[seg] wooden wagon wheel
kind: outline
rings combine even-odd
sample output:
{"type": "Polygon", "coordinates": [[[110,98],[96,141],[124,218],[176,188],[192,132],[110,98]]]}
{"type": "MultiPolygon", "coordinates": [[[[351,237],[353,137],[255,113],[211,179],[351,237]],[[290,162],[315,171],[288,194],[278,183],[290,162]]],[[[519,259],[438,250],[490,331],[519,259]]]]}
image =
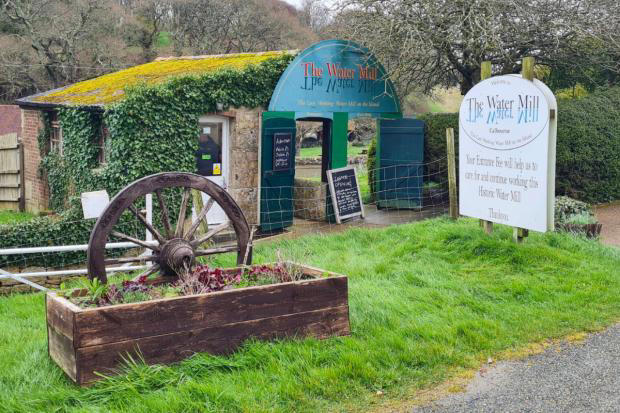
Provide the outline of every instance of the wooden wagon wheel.
{"type": "Polygon", "coordinates": [[[244,214],[231,196],[223,189],[203,176],[190,173],[166,172],[144,177],[127,186],[116,195],[100,216],[92,230],[87,251],[88,273],[89,279],[97,278],[103,283],[107,282],[106,267],[126,264],[151,262],[142,275],[150,275],[158,272],[166,276],[175,276],[182,269],[189,270],[195,263],[196,257],[237,251],[237,265],[247,264],[251,255],[247,250],[250,236],[250,230],[244,214]],[[123,241],[131,242],[151,250],[151,256],[117,258],[106,258],[105,243],[111,242],[110,237],[123,241]],[[131,212],[144,229],[143,234],[148,229],[156,242],[151,242],[120,232],[115,228],[122,214],[127,211],[131,212]],[[135,202],[141,200],[148,193],[154,193],[160,211],[162,227],[158,230],[154,225],[148,223],[144,215],[137,209],[135,202]],[[192,189],[206,193],[210,198],[201,211],[196,211],[197,217],[186,231],[185,219],[192,189]],[[228,221],[209,229],[206,233],[197,235],[197,229],[215,202],[226,214],[228,221]],[[202,248],[201,246],[231,225],[236,235],[237,245],[202,248]],[[177,220],[174,227],[170,221],[170,215],[163,191],[168,190],[182,192],[177,220]]]}

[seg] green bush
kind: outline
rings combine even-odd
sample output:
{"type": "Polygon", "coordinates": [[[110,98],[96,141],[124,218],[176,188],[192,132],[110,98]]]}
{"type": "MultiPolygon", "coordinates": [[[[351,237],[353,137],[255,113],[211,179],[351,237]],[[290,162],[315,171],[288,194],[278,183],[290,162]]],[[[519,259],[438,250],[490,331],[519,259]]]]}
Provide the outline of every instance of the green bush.
{"type": "MultiPolygon", "coordinates": [[[[565,195],[591,203],[606,202],[620,198],[620,86],[593,93],[585,97],[574,99],[558,99],[558,135],[556,151],[556,195],[565,195]]],[[[425,149],[424,154],[426,162],[436,161],[446,157],[446,147],[445,128],[452,127],[455,131],[455,144],[458,157],[458,114],[426,114],[418,117],[426,122],[425,149]]],[[[446,169],[445,161],[440,161],[442,171],[446,169]]]]}
{"type": "MultiPolygon", "coordinates": [[[[75,245],[88,244],[91,231],[95,223],[94,219],[86,220],[82,219],[81,210],[75,206],[56,216],[48,216],[35,218],[29,221],[5,225],[0,225],[0,248],[17,248],[38,247],[62,245],[75,245]]],[[[0,255],[0,268],[33,266],[51,268],[56,268],[79,264],[83,265],[86,259],[86,251],[74,251],[70,252],[40,253],[15,255],[0,255]]],[[[122,215],[116,229],[127,234],[136,234],[143,229],[131,214],[122,215]]],[[[113,250],[108,252],[109,257],[121,254],[127,250],[113,250]]]]}
{"type": "Polygon", "coordinates": [[[569,222],[570,217],[575,216],[587,215],[593,217],[594,215],[591,206],[587,203],[565,196],[557,196],[555,199],[555,222],[556,226],[569,222]]]}

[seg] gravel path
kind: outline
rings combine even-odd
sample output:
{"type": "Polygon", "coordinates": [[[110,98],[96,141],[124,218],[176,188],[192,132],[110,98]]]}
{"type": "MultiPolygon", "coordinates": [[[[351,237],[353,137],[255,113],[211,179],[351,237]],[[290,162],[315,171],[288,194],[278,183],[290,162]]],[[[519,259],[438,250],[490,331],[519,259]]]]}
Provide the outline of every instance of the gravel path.
{"type": "Polygon", "coordinates": [[[463,393],[449,395],[428,406],[416,408],[412,412],[620,412],[620,323],[603,332],[591,335],[583,343],[564,343],[551,347],[541,354],[529,357],[521,361],[501,362],[483,373],[478,373],[463,393]]]}
{"type": "Polygon", "coordinates": [[[601,239],[603,243],[620,247],[620,202],[615,202],[615,203],[600,205],[595,207],[595,214],[597,218],[602,225],[601,239]]]}

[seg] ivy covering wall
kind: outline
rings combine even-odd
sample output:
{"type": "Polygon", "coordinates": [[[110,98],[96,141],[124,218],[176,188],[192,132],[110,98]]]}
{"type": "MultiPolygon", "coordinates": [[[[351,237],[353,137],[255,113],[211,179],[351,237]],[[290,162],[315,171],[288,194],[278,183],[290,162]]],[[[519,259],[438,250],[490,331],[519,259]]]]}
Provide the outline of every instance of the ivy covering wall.
{"type": "MultiPolygon", "coordinates": [[[[75,108],[63,108],[59,110],[59,119],[63,134],[63,154],[49,150],[50,125],[48,116],[40,136],[40,148],[42,152],[41,173],[46,175],[50,186],[50,206],[60,216],[39,218],[34,224],[0,226],[0,247],[54,245],[72,243],[86,243],[95,220],[69,224],[82,216],[78,197],[82,192],[105,189],[112,197],[121,189],[138,178],[158,172],[169,171],[196,172],[195,152],[198,147],[197,138],[200,132],[198,122],[200,115],[215,112],[219,103],[225,108],[246,108],[266,107],[281,75],[294,56],[282,55],[242,69],[226,69],[206,74],[175,78],[158,85],[139,85],[126,90],[125,99],[108,107],[101,113],[75,108]],[[97,142],[100,136],[102,120],[109,131],[106,153],[107,164],[98,165],[97,142]]],[[[22,256],[23,265],[55,266],[78,261],[81,253],[57,254],[53,257],[22,256]]],[[[0,267],[8,264],[0,258],[0,267]]]]}

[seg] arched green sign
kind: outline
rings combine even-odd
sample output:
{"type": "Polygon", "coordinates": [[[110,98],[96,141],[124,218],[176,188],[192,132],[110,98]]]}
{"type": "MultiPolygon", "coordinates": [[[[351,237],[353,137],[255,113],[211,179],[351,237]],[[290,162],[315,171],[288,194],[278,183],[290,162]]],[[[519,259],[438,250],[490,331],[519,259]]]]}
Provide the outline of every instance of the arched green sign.
{"type": "Polygon", "coordinates": [[[399,100],[394,87],[383,67],[368,50],[350,41],[338,40],[328,40],[316,44],[306,49],[298,55],[281,76],[270,101],[269,111],[296,111],[296,118],[313,117],[332,118],[333,112],[347,112],[349,119],[362,116],[371,117],[379,117],[383,115],[399,115],[401,111],[399,100]]]}

